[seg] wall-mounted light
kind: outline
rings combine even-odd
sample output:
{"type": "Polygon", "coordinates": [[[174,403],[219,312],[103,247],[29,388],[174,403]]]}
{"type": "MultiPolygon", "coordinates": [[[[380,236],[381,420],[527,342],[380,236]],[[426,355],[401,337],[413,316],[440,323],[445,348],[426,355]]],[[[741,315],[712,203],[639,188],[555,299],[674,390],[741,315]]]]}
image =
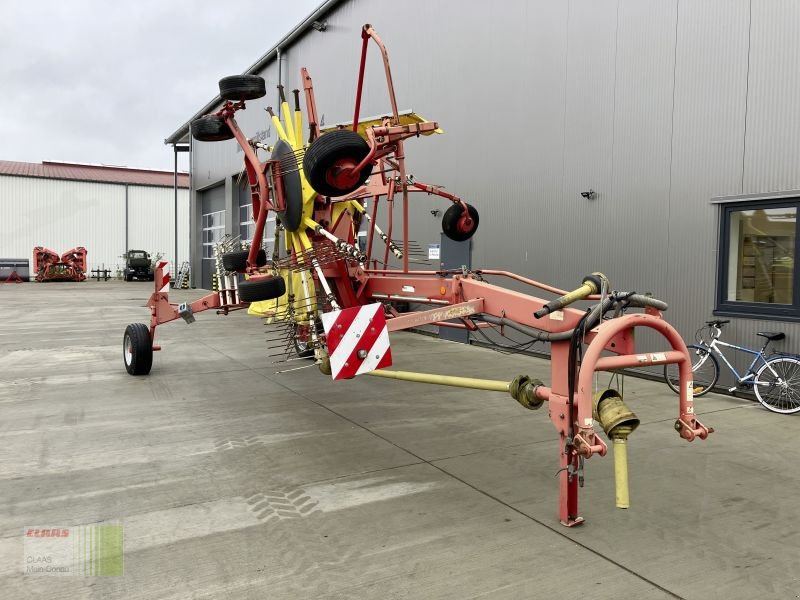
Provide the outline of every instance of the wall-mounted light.
{"type": "Polygon", "coordinates": [[[596,192],[592,189],[591,188],[587,191],[583,192],[580,193],[581,197],[591,200],[596,198],[596,192]]]}
{"type": "Polygon", "coordinates": [[[316,21],[312,22],[311,27],[315,30],[321,32],[326,31],[327,27],[328,26],[327,21],[316,21]]]}

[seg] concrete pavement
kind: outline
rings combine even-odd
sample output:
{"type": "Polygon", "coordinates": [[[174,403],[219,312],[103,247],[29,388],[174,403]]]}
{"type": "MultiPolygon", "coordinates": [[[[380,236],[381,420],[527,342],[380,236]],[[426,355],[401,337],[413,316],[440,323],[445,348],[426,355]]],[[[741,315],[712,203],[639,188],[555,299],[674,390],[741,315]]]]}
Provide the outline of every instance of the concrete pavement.
{"type": "MultiPolygon", "coordinates": [[[[589,459],[580,510],[587,523],[569,530],[557,520],[557,439],[545,409],[529,413],[505,395],[367,378],[334,383],[313,368],[276,375],[266,351],[261,320],[239,312],[223,318],[204,312],[191,327],[179,321],[160,328],[153,370],[148,378],[127,375],[121,357],[122,334],[127,323],[148,320],[149,283],[83,282],[0,286],[0,566],[0,588],[6,598],[427,598],[633,598],[800,598],[798,504],[800,469],[795,465],[797,418],[772,414],[746,400],[714,395],[696,400],[702,421],[717,430],[707,441],[685,442],[672,430],[678,400],[663,383],[626,377],[624,397],[643,422],[629,441],[632,509],[615,510],[612,457],[589,459]],[[23,532],[29,526],[66,527],[116,522],[124,526],[124,577],[49,577],[23,574],[23,532]]],[[[392,336],[395,368],[503,379],[524,373],[549,381],[549,364],[543,360],[463,346],[409,333],[392,336]]],[[[173,301],[200,296],[200,290],[172,293],[173,301]]]]}

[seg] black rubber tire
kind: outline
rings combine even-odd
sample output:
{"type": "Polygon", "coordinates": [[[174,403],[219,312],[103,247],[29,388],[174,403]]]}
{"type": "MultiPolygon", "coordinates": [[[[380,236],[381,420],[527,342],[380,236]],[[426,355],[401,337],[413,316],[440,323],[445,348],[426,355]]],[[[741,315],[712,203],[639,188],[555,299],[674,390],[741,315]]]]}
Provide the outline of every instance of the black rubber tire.
{"type": "Polygon", "coordinates": [[[260,98],[266,95],[266,90],[265,81],[262,77],[255,75],[235,75],[222,78],[219,82],[220,98],[233,101],[248,100],[260,98]]]}
{"type": "Polygon", "coordinates": [[[128,373],[135,376],[142,375],[147,375],[151,370],[153,358],[153,350],[148,326],[141,323],[135,323],[127,326],[123,340],[123,359],[128,373]]]}
{"type": "Polygon", "coordinates": [[[213,115],[207,115],[192,121],[191,126],[192,135],[197,141],[211,142],[228,140],[234,137],[233,133],[223,118],[213,115]]]}
{"type": "Polygon", "coordinates": [[[283,296],[286,292],[286,285],[283,277],[272,277],[260,279],[244,281],[239,284],[239,297],[242,302],[255,302],[274,299],[283,296]]]}
{"type": "Polygon", "coordinates": [[[457,226],[459,218],[462,216],[463,210],[460,204],[453,204],[445,212],[442,219],[442,231],[448,238],[454,241],[465,241],[471,238],[477,230],[479,223],[479,215],[477,210],[470,204],[466,204],[470,217],[473,221],[473,226],[471,230],[467,232],[460,231],[457,226]]]}
{"type": "Polygon", "coordinates": [[[303,161],[304,174],[312,188],[321,195],[336,197],[348,194],[359,188],[371,174],[373,165],[369,164],[364,167],[359,175],[357,182],[352,185],[343,188],[335,186],[327,177],[329,171],[338,160],[348,159],[360,163],[369,152],[369,144],[355,132],[348,130],[334,130],[321,136],[311,143],[306,151],[303,161]]]}
{"type": "MultiPolygon", "coordinates": [[[[222,263],[225,270],[229,272],[235,272],[244,271],[247,267],[247,259],[249,255],[249,250],[243,250],[224,254],[222,256],[222,263]]],[[[267,263],[266,252],[262,247],[259,251],[256,257],[256,267],[264,267],[267,263]]]]}
{"type": "MultiPolygon", "coordinates": [[[[687,345],[692,360],[693,382],[693,397],[700,397],[710,392],[719,379],[720,369],[718,361],[714,355],[709,353],[707,349],[696,345],[687,345]]],[[[679,393],[679,367],[675,363],[664,365],[664,377],[667,384],[675,393],[679,393]]]]}
{"type": "Polygon", "coordinates": [[[125,274],[124,276],[124,280],[125,282],[129,282],[132,281],[132,276],[125,274]]]}
{"type": "Polygon", "coordinates": [[[277,212],[276,214],[287,231],[294,232],[299,229],[302,221],[303,199],[302,185],[296,155],[290,145],[282,140],[278,140],[275,144],[271,155],[271,159],[280,161],[282,174],[283,189],[286,206],[286,210],[277,212]]]}

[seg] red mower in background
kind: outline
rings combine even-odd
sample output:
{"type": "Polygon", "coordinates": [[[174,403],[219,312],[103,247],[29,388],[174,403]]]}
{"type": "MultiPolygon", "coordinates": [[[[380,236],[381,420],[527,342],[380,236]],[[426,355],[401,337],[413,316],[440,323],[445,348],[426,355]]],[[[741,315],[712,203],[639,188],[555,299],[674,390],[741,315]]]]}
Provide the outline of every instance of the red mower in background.
{"type": "Polygon", "coordinates": [[[33,269],[36,274],[35,279],[38,282],[61,281],[74,281],[79,282],[86,280],[87,262],[87,252],[85,248],[80,246],[65,252],[60,256],[53,251],[44,247],[38,246],[33,249],[33,269]]]}
{"type": "Polygon", "coordinates": [[[608,446],[593,426],[597,420],[614,446],[618,507],[628,507],[626,442],[640,422],[615,389],[594,390],[595,372],[674,363],[679,367],[680,391],[674,428],[683,440],[705,439],[713,430],[699,423],[694,412],[691,362],[683,340],[661,315],[668,305],[649,296],[614,290],[602,272],[588,275],[571,293],[509,272],[494,270],[427,271],[409,269],[409,209],[413,192],[450,204],[443,216],[443,231],[451,240],[468,240],[478,229],[478,210],[439,187],[417,181],[405,168],[405,140],[441,133],[437,123],[398,110],[386,48],[370,24],[363,26],[361,54],[353,120],[344,126],[320,129],[311,77],[305,68],[301,71],[309,136],[304,135],[299,89],[294,91],[294,112],[280,87],[280,116],[267,107],[278,140],[271,146],[245,137],[234,118],[247,101],[266,95],[264,79],[254,75],[237,75],[220,80],[221,110],[193,121],[192,136],[203,142],[235,139],[244,153],[244,169],[249,183],[255,224],[254,238],[246,248],[228,239],[218,246],[216,264],[220,290],[191,303],[176,305],[168,302],[169,280],[165,262],[157,264],[155,291],[150,298],[151,322],[128,325],[124,337],[124,359],[128,373],[145,376],[151,370],[156,327],[181,317],[191,324],[195,313],[214,308],[222,315],[258,303],[285,341],[285,352],[296,357],[313,357],[321,371],[336,380],[365,375],[442,385],[505,392],[528,410],[546,405],[559,439],[559,519],[565,526],[579,525],[578,491],[584,480],[584,460],[607,453],[608,446]],[[523,374],[509,381],[387,370],[391,364],[390,333],[427,324],[468,329],[508,328],[534,341],[550,342],[551,378],[549,385],[523,374]],[[384,117],[359,120],[367,50],[373,42],[382,54],[391,111],[384,117]],[[647,351],[637,348],[633,331],[640,327],[657,331],[666,347],[647,351]],[[271,261],[262,246],[268,212],[278,215],[271,261]],[[510,279],[531,287],[535,293],[560,296],[550,301],[491,283],[510,279]],[[401,238],[393,239],[396,204],[400,204],[401,238]],[[593,302],[587,311],[568,307],[579,299],[593,302]],[[366,248],[357,245],[357,233],[367,229],[366,248]],[[386,232],[378,226],[380,210],[386,210],[386,232]],[[402,313],[395,310],[398,303],[420,309],[402,313]],[[270,155],[262,162],[259,151],[270,155]],[[638,307],[642,312],[625,312],[638,307]]]}

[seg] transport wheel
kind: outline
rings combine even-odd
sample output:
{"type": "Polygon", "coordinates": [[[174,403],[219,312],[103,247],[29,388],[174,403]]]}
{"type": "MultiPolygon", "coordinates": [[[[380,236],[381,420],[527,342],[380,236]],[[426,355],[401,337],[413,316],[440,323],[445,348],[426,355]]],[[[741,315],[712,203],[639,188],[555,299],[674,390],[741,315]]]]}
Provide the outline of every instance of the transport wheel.
{"type": "Polygon", "coordinates": [[[124,280],[125,282],[129,282],[132,281],[132,277],[130,275],[126,274],[124,276],[124,280]]]}
{"type": "MultiPolygon", "coordinates": [[[[709,393],[719,378],[720,370],[717,359],[704,348],[696,345],[687,345],[692,362],[693,384],[693,397],[699,397],[709,393]]],[[[665,381],[675,393],[679,393],[679,369],[678,364],[665,364],[664,371],[665,381]]]]}
{"type": "Polygon", "coordinates": [[[754,381],[755,394],[760,403],[770,411],[783,414],[790,414],[800,412],[800,362],[797,358],[780,356],[769,360],[757,371],[754,381]]]}
{"type": "Polygon", "coordinates": [[[266,95],[265,81],[262,77],[255,75],[235,75],[222,78],[219,82],[220,98],[233,101],[248,100],[260,98],[266,95]]]}
{"type": "Polygon", "coordinates": [[[458,222],[464,210],[460,204],[454,204],[445,211],[442,220],[442,229],[444,234],[450,239],[454,241],[465,241],[471,238],[477,230],[479,222],[479,215],[477,210],[470,204],[466,204],[468,209],[469,215],[473,223],[471,228],[467,232],[461,231],[458,227],[458,222]]]}
{"type": "Polygon", "coordinates": [[[222,141],[234,138],[231,130],[223,118],[213,115],[208,115],[192,121],[191,126],[192,135],[196,140],[207,142],[222,141]]]}
{"type": "Polygon", "coordinates": [[[302,186],[296,154],[289,144],[280,139],[273,147],[271,158],[280,162],[286,210],[277,212],[278,217],[286,230],[293,232],[298,230],[301,224],[303,204],[302,186]]]}
{"type": "Polygon", "coordinates": [[[248,302],[255,302],[274,299],[283,296],[286,292],[285,280],[281,277],[270,276],[241,282],[239,285],[239,296],[241,301],[248,302]]]}
{"type": "MultiPolygon", "coordinates": [[[[225,270],[231,272],[244,271],[247,266],[247,259],[249,255],[249,250],[243,250],[222,254],[222,263],[225,270]]],[[[256,257],[256,266],[261,267],[267,265],[267,258],[265,250],[262,247],[259,251],[256,257]]]]}
{"type": "Polygon", "coordinates": [[[153,355],[152,342],[150,336],[149,329],[147,325],[140,323],[135,323],[127,326],[124,336],[123,343],[123,356],[127,372],[132,375],[146,375],[151,371],[153,355]]]}
{"type": "Polygon", "coordinates": [[[368,164],[358,173],[350,173],[349,170],[359,164],[369,152],[369,144],[356,133],[348,130],[335,130],[322,135],[309,145],[303,160],[303,167],[306,178],[313,189],[320,194],[334,197],[347,195],[363,185],[372,172],[372,164],[368,164]]]}

